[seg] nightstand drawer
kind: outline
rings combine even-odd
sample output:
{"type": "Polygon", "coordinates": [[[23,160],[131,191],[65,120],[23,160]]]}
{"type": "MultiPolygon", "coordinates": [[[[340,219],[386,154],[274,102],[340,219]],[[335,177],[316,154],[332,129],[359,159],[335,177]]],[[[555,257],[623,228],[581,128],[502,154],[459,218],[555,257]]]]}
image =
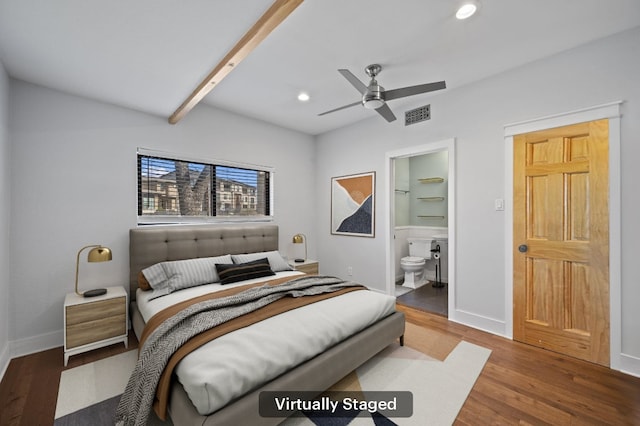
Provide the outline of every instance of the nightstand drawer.
{"type": "MultiPolygon", "coordinates": [[[[126,334],[126,313],[122,310],[122,314],[106,318],[80,323],[73,325],[68,325],[67,330],[67,348],[72,348],[86,344],[126,334]]],[[[121,303],[124,309],[124,304],[121,303]]]]}
{"type": "Polygon", "coordinates": [[[313,275],[317,275],[319,270],[317,261],[312,263],[297,265],[295,266],[295,270],[306,273],[307,274],[313,275]]]}
{"type": "Polygon", "coordinates": [[[75,325],[106,318],[122,315],[126,315],[126,297],[120,297],[114,299],[99,301],[78,305],[68,306],[66,309],[66,323],[68,327],[75,325]]]}

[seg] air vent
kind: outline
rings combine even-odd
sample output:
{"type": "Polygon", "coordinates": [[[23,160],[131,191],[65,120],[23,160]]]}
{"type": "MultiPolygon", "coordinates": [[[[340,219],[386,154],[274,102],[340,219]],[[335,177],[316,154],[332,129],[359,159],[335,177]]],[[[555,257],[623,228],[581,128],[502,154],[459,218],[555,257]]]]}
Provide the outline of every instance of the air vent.
{"type": "Polygon", "coordinates": [[[430,105],[426,105],[421,107],[411,110],[405,112],[405,126],[406,126],[430,119],[430,105]]]}

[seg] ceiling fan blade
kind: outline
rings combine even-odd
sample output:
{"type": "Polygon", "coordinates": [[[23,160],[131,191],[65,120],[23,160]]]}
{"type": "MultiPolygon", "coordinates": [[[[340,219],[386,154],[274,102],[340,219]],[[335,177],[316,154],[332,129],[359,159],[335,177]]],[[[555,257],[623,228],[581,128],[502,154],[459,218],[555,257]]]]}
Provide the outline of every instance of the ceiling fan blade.
{"type": "Polygon", "coordinates": [[[326,115],[327,114],[344,109],[354,106],[359,105],[363,104],[362,103],[361,101],[358,101],[351,104],[345,105],[331,110],[318,114],[318,116],[326,115]]]}
{"type": "Polygon", "coordinates": [[[447,87],[445,81],[437,82],[413,86],[390,90],[385,91],[384,97],[386,101],[433,91],[444,89],[447,87]]]}
{"type": "Polygon", "coordinates": [[[384,118],[389,122],[395,121],[396,117],[395,116],[386,103],[380,107],[374,110],[376,111],[384,118]]]}
{"type": "Polygon", "coordinates": [[[345,69],[341,69],[337,70],[362,94],[364,95],[364,94],[367,90],[367,86],[363,83],[352,73],[349,70],[345,69]]]}

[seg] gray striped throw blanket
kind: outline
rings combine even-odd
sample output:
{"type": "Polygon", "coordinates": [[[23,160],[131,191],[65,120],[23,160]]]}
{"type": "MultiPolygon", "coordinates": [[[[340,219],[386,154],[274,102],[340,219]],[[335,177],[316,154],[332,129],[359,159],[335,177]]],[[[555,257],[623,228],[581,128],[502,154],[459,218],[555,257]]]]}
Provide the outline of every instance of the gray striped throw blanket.
{"type": "Polygon", "coordinates": [[[323,276],[305,276],[278,285],[254,287],[231,296],[210,300],[192,305],[166,320],[148,337],[140,351],[138,360],[117,408],[115,419],[117,425],[146,425],[150,413],[159,379],[172,354],[192,337],[211,328],[258,309],[284,297],[296,297],[316,295],[359,285],[353,282],[347,282],[335,277],[323,276]]]}

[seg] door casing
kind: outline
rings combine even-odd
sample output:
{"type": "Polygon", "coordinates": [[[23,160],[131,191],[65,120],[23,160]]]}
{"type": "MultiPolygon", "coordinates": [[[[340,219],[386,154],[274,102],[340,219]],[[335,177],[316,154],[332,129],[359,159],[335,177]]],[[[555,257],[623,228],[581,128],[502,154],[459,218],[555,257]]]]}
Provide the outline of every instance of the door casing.
{"type": "MultiPolygon", "coordinates": [[[[402,158],[444,151],[448,151],[448,192],[447,197],[448,219],[448,309],[449,319],[453,319],[455,314],[455,257],[456,237],[455,192],[455,139],[448,139],[388,152],[385,154],[386,200],[386,206],[393,206],[395,193],[394,162],[395,158],[402,158]]],[[[394,265],[395,257],[394,231],[395,227],[395,213],[393,208],[389,208],[387,220],[385,224],[386,252],[386,286],[387,294],[394,295],[395,289],[395,269],[394,265]]]]}

